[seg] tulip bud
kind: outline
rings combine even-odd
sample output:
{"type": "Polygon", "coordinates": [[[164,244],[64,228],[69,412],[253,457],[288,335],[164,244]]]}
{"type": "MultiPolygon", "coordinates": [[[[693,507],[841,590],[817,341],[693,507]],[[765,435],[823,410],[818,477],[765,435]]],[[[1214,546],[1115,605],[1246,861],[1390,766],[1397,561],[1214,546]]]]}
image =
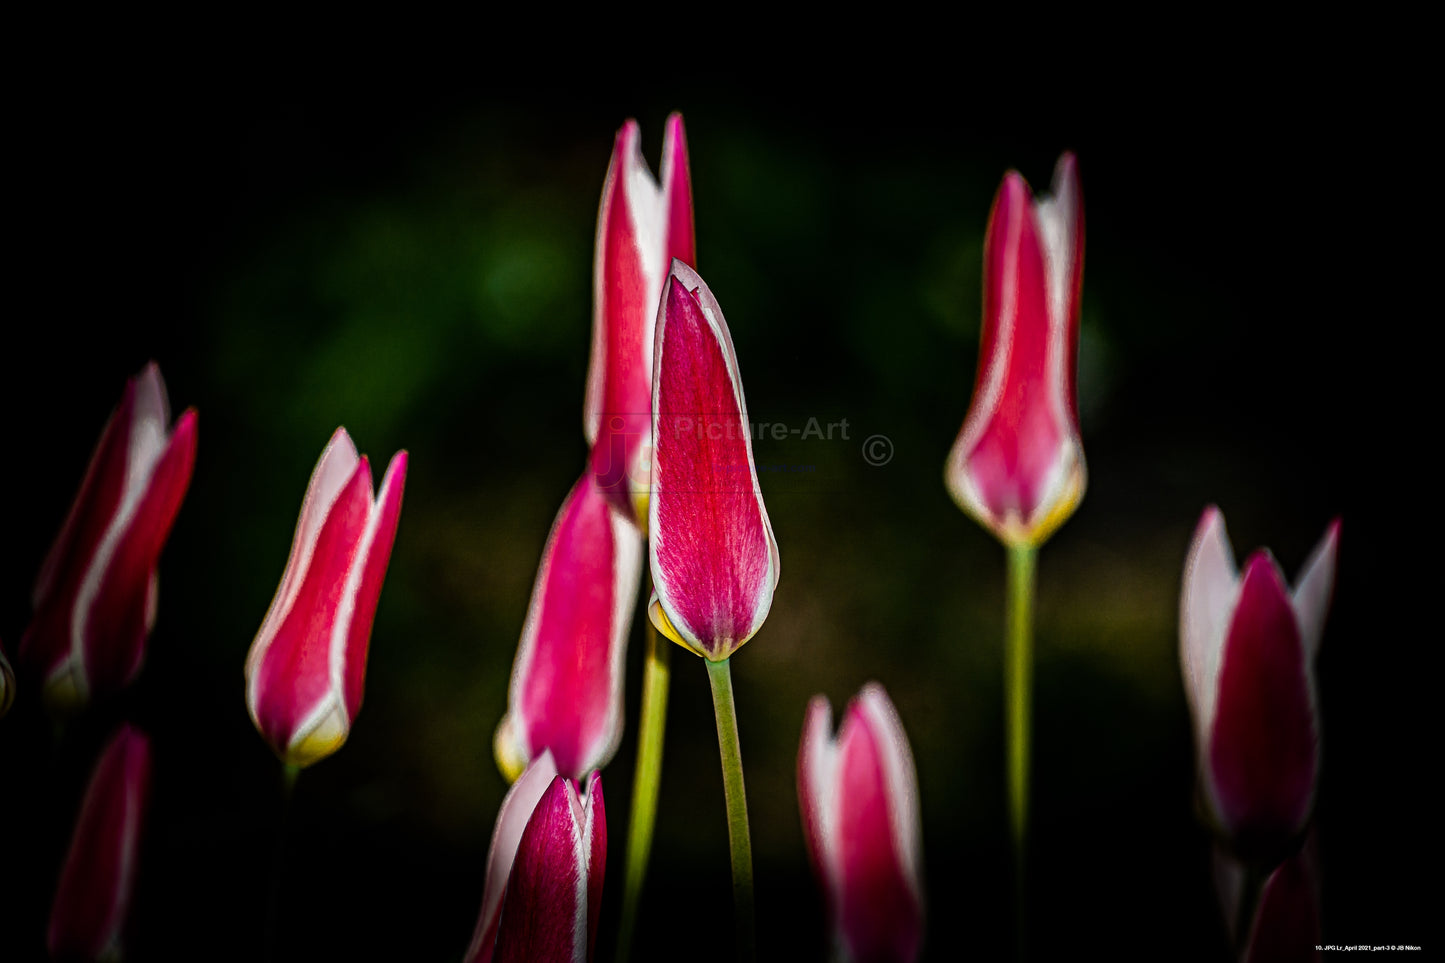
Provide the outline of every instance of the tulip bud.
{"type": "Polygon", "coordinates": [[[1188,556],[1181,601],[1181,660],[1196,742],[1201,803],[1211,824],[1239,858],[1272,865],[1296,844],[1312,812],[1319,762],[1318,708],[1313,669],[1333,588],[1340,523],[1332,521],[1291,592],[1271,553],[1260,549],[1247,560],[1242,576],[1236,572],[1222,514],[1212,505],[1203,513],[1188,556]]]}
{"type": "Polygon", "coordinates": [[[20,643],[16,660],[42,678],[42,697],[53,708],[61,711],[82,708],[94,696],[116,692],[134,680],[143,662],[145,642],[156,618],[158,594],[157,562],[189,485],[196,449],[196,411],[188,408],[171,428],[165,387],[157,366],[153,362],[127,383],[121,402],[104,429],[72,508],[39,573],[33,594],[34,616],[20,643]]]}
{"type": "Polygon", "coordinates": [[[718,303],[697,272],[675,259],[659,306],[654,370],[653,469],[649,507],[650,563],[655,590],[648,613],[663,635],[713,662],[724,661],[760,629],[771,605],[780,570],[778,547],[761,495],[751,447],[750,425],[731,336],[718,303]]]}
{"type": "Polygon", "coordinates": [[[151,775],[151,753],[147,736],[127,724],[113,737],[101,755],[85,793],[51,911],[46,946],[53,960],[119,960],[121,939],[133,891],[151,775]]]}
{"type": "Polygon", "coordinates": [[[606,853],[606,826],[600,774],[592,772],[580,797],[575,782],[558,774],[549,752],[544,751],[515,783],[501,804],[488,857],[488,868],[481,913],[465,961],[471,963],[583,963],[591,959],[600,909],[606,853]]]}
{"type": "Polygon", "coordinates": [[[308,487],[283,578],[245,663],[248,711],[261,734],[286,764],[304,768],[337,750],[346,739],[362,701],[365,668],[372,623],[397,528],[408,458],[405,450],[393,455],[375,499],[369,460],[359,455],[344,428],[338,428],[319,460],[308,487]]]}
{"type": "Polygon", "coordinates": [[[542,557],[511,678],[508,712],[498,729],[495,744],[498,761],[506,777],[515,780],[527,763],[549,749],[560,773],[575,780],[605,765],[615,753],[622,731],[624,658],[641,568],[641,539],[628,520],[613,508],[589,472],[572,488],[553,526],[542,557]]]}
{"type": "Polygon", "coordinates": [[[590,467],[598,484],[624,515],[640,524],[646,521],[645,501],[648,489],[654,325],[663,281],[674,257],[690,265],[695,262],[692,198],[686,142],[681,115],[674,113],[667,120],[663,145],[660,186],[653,178],[640,152],[638,124],[631,119],[618,131],[599,209],[594,272],[594,326],[584,411],[584,432],[591,448],[590,467]]]}
{"type": "Polygon", "coordinates": [[[12,667],[6,658],[2,649],[0,649],[0,719],[8,712],[14,700],[16,683],[12,667]]]}
{"type": "Polygon", "coordinates": [[[831,709],[825,696],[816,696],[809,704],[798,761],[798,786],[803,825],[813,865],[826,894],[834,942],[839,958],[860,961],[913,961],[918,957],[923,937],[923,903],[919,809],[916,776],[909,744],[898,715],[881,684],[869,683],[849,705],[836,740],[831,737],[831,709]]]}
{"type": "Polygon", "coordinates": [[[1085,488],[1085,465],[1077,424],[1075,379],[1084,239],[1081,197],[1074,156],[1065,152],[1055,170],[1052,197],[1033,201],[1027,183],[1014,171],[1005,176],[990,216],[985,244],[983,321],[978,373],[970,409],[946,465],[945,481],[957,504],[1009,546],[1040,545],[1076,508],[1085,488]]]}

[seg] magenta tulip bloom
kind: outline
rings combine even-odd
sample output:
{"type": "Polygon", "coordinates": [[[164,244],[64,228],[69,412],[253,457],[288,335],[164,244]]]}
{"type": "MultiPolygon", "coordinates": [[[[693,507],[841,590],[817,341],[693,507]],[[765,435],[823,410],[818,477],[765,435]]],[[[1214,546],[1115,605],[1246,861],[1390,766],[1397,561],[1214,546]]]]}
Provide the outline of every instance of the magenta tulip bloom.
{"type": "Polygon", "coordinates": [[[574,485],[557,517],[543,553],[512,674],[508,710],[496,735],[496,754],[504,774],[514,780],[530,761],[549,749],[560,773],[575,780],[606,764],[615,753],[622,733],[624,659],[641,569],[641,539],[633,525],[613,508],[589,472],[574,485]]]}
{"type": "Polygon", "coordinates": [[[650,561],[655,593],[648,612],[662,634],[714,662],[724,661],[758,631],[769,612],[780,569],[778,548],[761,495],[751,447],[750,425],[731,336],[718,303],[699,275],[681,261],[674,261],[658,311],[654,373],[653,470],[649,505],[650,561]]]}
{"type": "Polygon", "coordinates": [[[606,855],[606,826],[600,774],[593,772],[580,796],[575,783],[558,773],[549,752],[544,751],[515,783],[501,804],[488,857],[488,868],[481,913],[465,961],[469,963],[584,963],[591,959],[599,915],[606,855]]]}
{"type": "Polygon", "coordinates": [[[100,758],[85,793],[51,911],[46,945],[53,960],[119,959],[121,939],[133,891],[151,775],[151,753],[147,736],[127,724],[111,739],[100,758]]]}
{"type": "Polygon", "coordinates": [[[397,528],[407,465],[407,452],[394,454],[375,499],[369,460],[359,455],[344,428],[337,428],[310,480],[284,576],[245,664],[248,711],[261,734],[286,764],[305,767],[336,751],[346,739],[362,700],[365,668],[372,623],[397,528]]]}
{"type": "Polygon", "coordinates": [[[1075,379],[1084,237],[1081,195],[1074,156],[1066,152],[1057,163],[1051,197],[1035,201],[1026,182],[1015,171],[1006,175],[991,212],[985,240],[983,325],[977,378],[970,410],[946,464],[945,483],[958,504],[1006,544],[1015,546],[1040,545],[1074,511],[1084,492],[1086,472],[1077,423],[1075,379]]]}
{"type": "Polygon", "coordinates": [[[915,961],[922,945],[924,916],[917,783],[911,751],[899,717],[882,686],[871,682],[850,702],[837,738],[831,738],[831,708],[825,696],[815,696],[808,708],[798,762],[799,799],[807,842],[815,869],[826,894],[838,958],[859,961],[915,961]]]}
{"type": "Polygon", "coordinates": [[[68,516],[40,571],[33,593],[34,616],[19,645],[17,661],[43,679],[42,696],[54,709],[79,709],[94,696],[112,693],[131,683],[142,666],[146,639],[156,619],[158,594],[157,562],[189,485],[195,457],[197,416],[193,408],[185,411],[172,428],[166,391],[158,367],[153,362],[127,383],[119,406],[107,423],[68,516]]]}
{"type": "Polygon", "coordinates": [[[1221,512],[1211,505],[1202,516],[1189,553],[1181,601],[1181,661],[1195,733],[1201,801],[1214,828],[1241,859],[1276,862],[1304,830],[1312,810],[1319,762],[1319,731],[1313,667],[1332,595],[1340,522],[1332,522],[1291,591],[1269,550],[1258,550],[1246,561],[1242,575],[1236,572],[1221,512]]]}
{"type": "Polygon", "coordinates": [[[693,265],[695,254],[691,188],[686,143],[681,115],[674,113],[667,120],[663,146],[660,185],[653,179],[640,150],[638,124],[630,119],[618,132],[599,207],[594,276],[594,327],[584,412],[585,435],[591,448],[591,469],[600,487],[627,517],[643,523],[647,511],[639,504],[648,493],[654,327],[662,284],[673,257],[693,265]]]}

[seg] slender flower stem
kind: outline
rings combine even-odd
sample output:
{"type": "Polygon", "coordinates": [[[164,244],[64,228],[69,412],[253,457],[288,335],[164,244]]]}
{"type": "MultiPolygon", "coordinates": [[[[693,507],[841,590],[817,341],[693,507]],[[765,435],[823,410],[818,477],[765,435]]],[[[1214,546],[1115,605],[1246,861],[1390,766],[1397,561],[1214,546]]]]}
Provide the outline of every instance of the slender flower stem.
{"type": "Polygon", "coordinates": [[[723,773],[732,867],[737,936],[738,960],[749,961],[756,959],[756,946],[751,847],[743,771],[729,659],[718,662],[704,660],[708,670],[715,713],[723,773]]]}
{"type": "Polygon", "coordinates": [[[1008,550],[1008,580],[1007,637],[1005,659],[1005,687],[1007,695],[1007,768],[1010,828],[1014,846],[1017,939],[1020,959],[1024,958],[1025,909],[1025,873],[1028,819],[1033,652],[1032,623],[1036,568],[1036,549],[1032,546],[1011,546],[1008,550]]]}
{"type": "MultiPolygon", "coordinates": [[[[647,650],[643,677],[638,750],[634,778],[627,846],[622,913],[619,932],[617,960],[622,963],[630,958],[633,934],[652,844],[659,792],[670,676],[671,643],[658,634],[650,619],[644,613],[643,620],[646,625],[647,650]]],[[[650,598],[651,580],[650,571],[644,585],[643,600],[650,598]]]]}
{"type": "Polygon", "coordinates": [[[263,940],[263,960],[272,961],[276,958],[276,949],[282,886],[285,868],[287,843],[296,782],[301,771],[299,767],[283,763],[281,784],[282,806],[277,834],[270,891],[268,897],[263,940]]]}

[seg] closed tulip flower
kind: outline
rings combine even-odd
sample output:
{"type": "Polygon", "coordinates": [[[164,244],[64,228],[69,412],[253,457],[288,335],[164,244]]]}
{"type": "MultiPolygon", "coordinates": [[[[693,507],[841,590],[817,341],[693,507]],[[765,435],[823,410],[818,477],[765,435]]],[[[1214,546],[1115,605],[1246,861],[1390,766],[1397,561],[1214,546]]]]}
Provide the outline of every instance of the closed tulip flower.
{"type": "Polygon", "coordinates": [[[1200,800],[1207,819],[1238,859],[1272,865],[1298,843],[1312,812],[1320,757],[1318,706],[1313,668],[1333,590],[1340,522],[1332,522],[1291,590],[1269,550],[1257,550],[1237,573],[1221,512],[1211,505],[1200,520],[1188,558],[1181,601],[1181,662],[1195,734],[1200,800]]]}
{"type": "Polygon", "coordinates": [[[984,254],[984,301],[978,374],[969,411],[946,465],[946,484],[956,503],[1007,545],[1039,545],[1073,512],[1085,491],[1085,463],[1078,431],[1075,382],[1084,238],[1081,193],[1073,154],[1061,156],[1054,175],[1053,196],[1035,200],[1022,176],[1010,171],[999,190],[988,224],[984,254]]]}
{"type": "Polygon", "coordinates": [[[831,733],[831,709],[825,696],[816,696],[808,706],[798,763],[798,789],[805,835],[816,873],[824,887],[838,959],[904,963],[917,959],[923,939],[923,903],[919,806],[915,771],[908,740],[894,708],[882,686],[871,682],[850,702],[836,740],[831,733]]]}
{"type": "Polygon", "coordinates": [[[42,679],[42,697],[55,710],[78,709],[96,696],[115,692],[129,684],[141,670],[146,640],[158,614],[158,560],[189,485],[196,452],[196,411],[187,409],[172,427],[165,386],[154,362],[128,381],[119,406],[107,423],[68,516],[41,569],[33,593],[34,616],[20,642],[16,661],[42,679]]]}
{"type": "Polygon", "coordinates": [[[674,261],[664,290],[657,321],[653,425],[654,441],[652,491],[649,505],[650,559],[655,591],[649,614],[661,633],[712,662],[725,661],[761,628],[770,608],[780,569],[778,548],[761,495],[751,445],[750,425],[731,335],[717,301],[699,275],[680,261],[674,261]]]}
{"type": "Polygon", "coordinates": [[[686,141],[681,115],[674,113],[667,120],[663,143],[660,184],[654,180],[641,154],[638,124],[630,119],[618,132],[604,185],[598,220],[594,272],[594,326],[584,412],[584,429],[591,451],[591,468],[599,486],[626,516],[641,524],[646,518],[645,498],[648,492],[648,450],[650,446],[654,332],[659,296],[673,257],[690,265],[695,262],[692,198],[686,141]]]}
{"type": "Polygon", "coordinates": [[[287,765],[306,767],[338,749],[345,741],[362,702],[364,675],[372,623],[396,532],[407,466],[406,451],[393,455],[375,498],[369,460],[359,455],[345,429],[337,429],[312,475],[297,525],[290,557],[277,592],[245,664],[247,705],[258,730],[287,765]]]}
{"type": "Polygon", "coordinates": [[[147,736],[127,724],[111,739],[101,756],[87,787],[61,874],[49,921],[47,948],[53,960],[119,960],[122,937],[134,886],[151,777],[151,752],[147,736]]]}
{"type": "Polygon", "coordinates": [[[606,764],[615,752],[622,732],[624,659],[641,569],[642,549],[640,536],[627,519],[612,507],[591,474],[586,474],[574,485],[557,517],[543,553],[512,674],[508,711],[496,735],[496,755],[505,775],[514,780],[530,761],[549,749],[560,773],[576,780],[606,764]]]}
{"type": "Polygon", "coordinates": [[[545,751],[523,772],[501,804],[489,852],[482,908],[465,963],[585,963],[592,958],[600,909],[606,858],[606,823],[600,775],[593,771],[580,794],[575,782],[559,774],[549,752],[545,751]]]}

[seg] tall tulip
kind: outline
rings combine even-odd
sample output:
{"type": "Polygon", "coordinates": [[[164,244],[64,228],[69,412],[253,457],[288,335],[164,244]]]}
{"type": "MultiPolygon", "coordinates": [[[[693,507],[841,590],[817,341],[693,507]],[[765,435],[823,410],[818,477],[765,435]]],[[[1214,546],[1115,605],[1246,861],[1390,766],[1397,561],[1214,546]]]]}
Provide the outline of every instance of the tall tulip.
{"type": "Polygon", "coordinates": [[[798,790],[805,834],[813,863],[826,894],[835,947],[841,960],[910,962],[917,958],[922,944],[924,915],[917,783],[911,751],[899,717],[881,684],[869,683],[850,703],[836,740],[831,735],[831,708],[825,696],[817,696],[809,703],[798,760],[798,790]]]}
{"type": "Polygon", "coordinates": [[[705,658],[713,699],[724,778],[740,956],[753,953],[752,861],[741,754],[729,662],[731,655],[759,630],[770,608],[780,569],[778,548],[761,495],[751,448],[751,433],[734,347],[720,306],[700,276],[683,262],[674,259],[658,310],[653,381],[653,462],[649,503],[650,567],[654,588],[648,614],[661,634],[705,658]]]}
{"type": "Polygon", "coordinates": [[[93,696],[116,692],[133,681],[142,666],[146,639],[156,619],[158,594],[157,562],[188,488],[195,459],[197,414],[190,408],[171,426],[167,394],[158,368],[153,362],[128,381],[118,407],[106,425],[69,514],[40,571],[33,593],[34,616],[20,643],[16,660],[42,678],[42,696],[53,709],[72,710],[87,704],[93,696]]]}
{"type": "Polygon", "coordinates": [[[649,614],[661,633],[712,662],[724,662],[760,629],[770,609],[780,569],[778,548],[760,490],[752,452],[750,427],[732,339],[719,305],[700,275],[680,261],[674,261],[659,309],[657,324],[653,426],[654,444],[652,486],[649,508],[650,560],[655,591],[649,614]]]}
{"type": "Polygon", "coordinates": [[[362,701],[365,668],[372,623],[397,528],[408,458],[404,450],[393,456],[375,498],[369,460],[359,455],[344,428],[338,428],[322,455],[311,478],[283,578],[245,663],[247,706],[260,733],[288,766],[305,767],[331,754],[345,742],[362,701]]]}
{"type": "Polygon", "coordinates": [[[641,538],[628,520],[613,508],[589,472],[574,485],[557,517],[543,553],[512,674],[508,711],[496,735],[496,755],[506,776],[514,778],[543,751],[549,749],[560,773],[575,780],[606,764],[615,752],[622,732],[624,657],[641,570],[641,538]]]}
{"type": "Polygon", "coordinates": [[[1209,822],[1238,858],[1273,865],[1298,842],[1312,812],[1319,762],[1318,704],[1313,668],[1333,590],[1340,524],[1333,520],[1306,563],[1292,591],[1268,549],[1255,551],[1238,574],[1220,510],[1210,505],[1199,522],[1188,557],[1181,600],[1180,654],[1197,749],[1199,796],[1209,822]]]}
{"type": "Polygon", "coordinates": [[[1085,488],[1085,464],[1078,431],[1075,378],[1084,238],[1081,194],[1074,156],[1065,152],[1056,166],[1052,196],[1034,201],[1026,181],[1014,171],[1005,176],[990,216],[985,243],[984,311],[978,373],[969,412],[947,462],[946,485],[958,504],[1007,545],[1039,545],[1075,510],[1085,488]]]}
{"type": "Polygon", "coordinates": [[[606,857],[606,823],[600,775],[593,771],[580,795],[575,782],[558,773],[549,751],[543,751],[516,781],[500,807],[488,857],[482,907],[465,963],[583,963],[591,959],[599,916],[606,857]]]}
{"type": "Polygon", "coordinates": [[[663,282],[673,257],[693,265],[695,257],[691,183],[682,117],[674,112],[666,121],[660,183],[653,179],[640,150],[638,124],[631,119],[618,131],[599,210],[594,271],[594,326],[584,412],[584,429],[591,451],[591,468],[601,488],[627,517],[644,522],[648,479],[647,459],[650,437],[654,323],[663,282]]]}
{"type": "Polygon", "coordinates": [[[118,959],[138,865],[140,844],[151,779],[151,752],[147,736],[127,724],[112,738],[99,759],[85,793],[51,911],[46,946],[53,960],[83,960],[118,959]]]}

